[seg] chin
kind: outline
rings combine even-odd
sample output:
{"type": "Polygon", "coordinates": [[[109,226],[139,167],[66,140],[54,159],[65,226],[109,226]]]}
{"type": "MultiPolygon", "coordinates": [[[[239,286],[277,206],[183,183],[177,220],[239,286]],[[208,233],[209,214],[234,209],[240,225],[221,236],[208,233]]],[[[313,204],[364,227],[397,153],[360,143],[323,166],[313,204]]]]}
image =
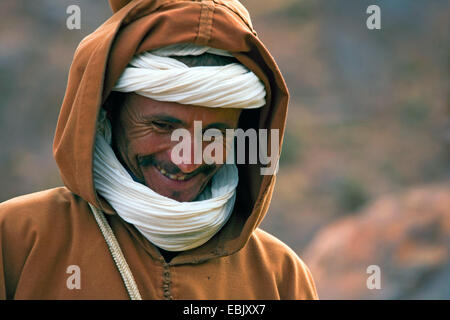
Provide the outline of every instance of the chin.
{"type": "Polygon", "coordinates": [[[167,190],[167,188],[163,188],[156,186],[149,186],[149,188],[161,195],[179,202],[190,202],[195,200],[200,193],[200,190],[181,191],[167,190]]]}

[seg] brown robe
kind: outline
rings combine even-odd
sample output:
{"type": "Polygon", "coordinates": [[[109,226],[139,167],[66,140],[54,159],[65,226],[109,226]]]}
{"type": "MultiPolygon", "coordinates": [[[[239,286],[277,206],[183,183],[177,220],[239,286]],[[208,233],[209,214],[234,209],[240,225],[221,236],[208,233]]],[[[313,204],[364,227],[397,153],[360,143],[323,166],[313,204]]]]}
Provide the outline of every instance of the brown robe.
{"type": "Polygon", "coordinates": [[[257,110],[244,110],[239,124],[243,128],[280,129],[280,150],[287,115],[288,93],[284,80],[275,62],[254,31],[247,10],[237,1],[216,0],[212,1],[161,0],[111,1],[114,15],[95,31],[81,42],[75,53],[54,139],[54,154],[65,186],[15,198],[0,204],[0,299],[129,299],[126,288],[88,205],[88,201],[104,212],[129,265],[143,299],[316,299],[317,295],[314,283],[308,268],[291,249],[276,238],[258,228],[268,209],[275,182],[275,175],[260,176],[260,165],[238,165],[240,179],[234,211],[227,223],[213,238],[200,247],[182,252],[169,261],[165,260],[158,249],[129,224],[119,217],[108,203],[95,192],[93,180],[92,167],[95,126],[99,109],[109,94],[113,85],[134,54],[174,43],[189,42],[227,50],[262,79],[267,91],[267,105],[257,110]],[[80,288],[68,286],[72,265],[79,266],[80,288]]]}

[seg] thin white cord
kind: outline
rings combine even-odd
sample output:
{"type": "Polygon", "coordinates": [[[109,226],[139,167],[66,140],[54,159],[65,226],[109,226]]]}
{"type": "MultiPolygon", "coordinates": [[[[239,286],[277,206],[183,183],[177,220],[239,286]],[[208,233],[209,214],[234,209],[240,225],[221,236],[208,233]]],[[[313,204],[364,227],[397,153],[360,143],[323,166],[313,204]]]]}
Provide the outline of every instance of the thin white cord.
{"type": "Polygon", "coordinates": [[[99,227],[108,246],[110,252],[117,268],[119,271],[131,300],[142,300],[141,296],[134,278],[121,249],[115,236],[104,215],[102,211],[98,209],[89,203],[89,205],[99,227]]]}

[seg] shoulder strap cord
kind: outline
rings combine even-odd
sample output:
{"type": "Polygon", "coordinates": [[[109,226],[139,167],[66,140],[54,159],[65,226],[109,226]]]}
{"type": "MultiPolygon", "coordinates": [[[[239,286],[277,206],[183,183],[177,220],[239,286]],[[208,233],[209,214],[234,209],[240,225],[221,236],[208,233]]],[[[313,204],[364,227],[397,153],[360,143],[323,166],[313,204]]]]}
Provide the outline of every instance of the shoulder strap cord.
{"type": "Polygon", "coordinates": [[[117,240],[102,211],[93,206],[89,203],[92,212],[99,227],[108,246],[110,252],[117,268],[119,271],[129,296],[131,300],[142,300],[141,296],[132,273],[128,265],[121,249],[117,240]]]}

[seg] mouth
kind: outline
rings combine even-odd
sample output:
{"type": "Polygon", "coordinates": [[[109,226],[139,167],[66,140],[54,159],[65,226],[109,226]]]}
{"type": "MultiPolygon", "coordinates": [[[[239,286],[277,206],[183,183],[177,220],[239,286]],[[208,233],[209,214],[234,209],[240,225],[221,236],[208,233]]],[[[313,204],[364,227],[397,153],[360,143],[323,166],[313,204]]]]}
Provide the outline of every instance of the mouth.
{"type": "Polygon", "coordinates": [[[146,156],[138,158],[138,163],[142,172],[143,184],[159,194],[181,202],[186,202],[193,201],[205,187],[217,168],[213,165],[205,165],[191,172],[187,173],[182,172],[177,166],[167,161],[157,161],[154,156],[146,156]]]}
{"type": "Polygon", "coordinates": [[[141,171],[143,175],[144,184],[154,191],[162,195],[181,202],[193,201],[204,188],[214,173],[214,171],[209,168],[205,168],[184,174],[181,170],[178,171],[168,163],[159,163],[155,161],[148,161],[148,159],[140,162],[141,167],[141,171]]]}
{"type": "Polygon", "coordinates": [[[179,181],[186,181],[192,178],[195,174],[184,174],[180,172],[181,173],[173,174],[169,173],[164,169],[158,165],[155,165],[155,168],[164,176],[170,179],[170,180],[179,181]]]}

